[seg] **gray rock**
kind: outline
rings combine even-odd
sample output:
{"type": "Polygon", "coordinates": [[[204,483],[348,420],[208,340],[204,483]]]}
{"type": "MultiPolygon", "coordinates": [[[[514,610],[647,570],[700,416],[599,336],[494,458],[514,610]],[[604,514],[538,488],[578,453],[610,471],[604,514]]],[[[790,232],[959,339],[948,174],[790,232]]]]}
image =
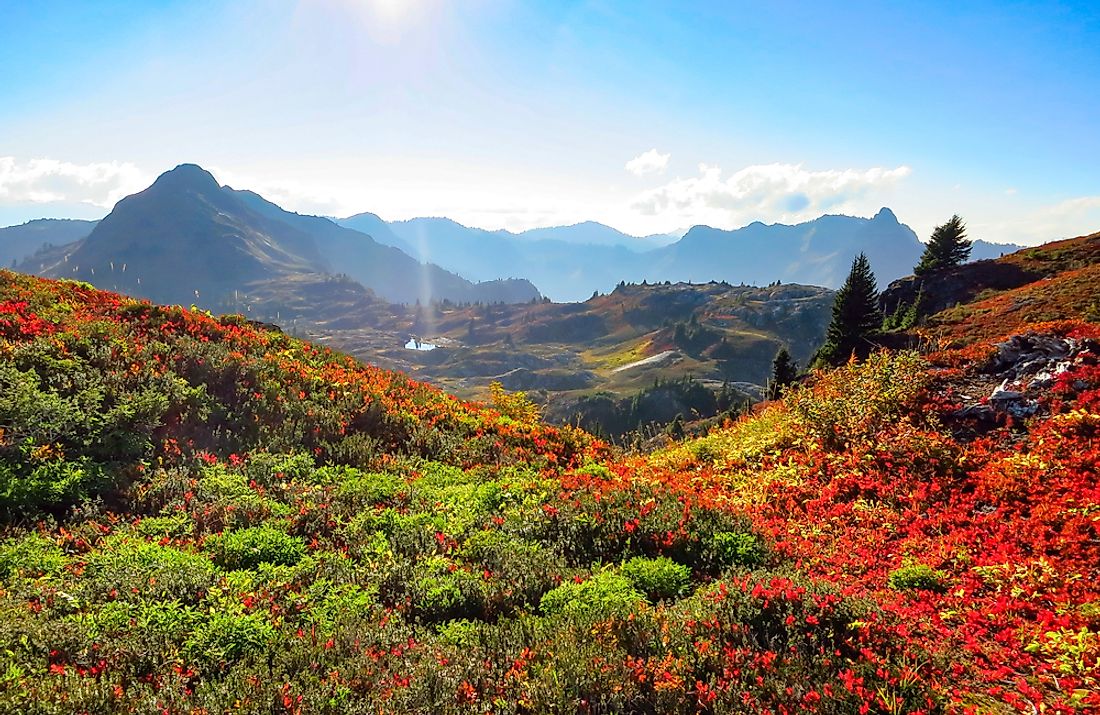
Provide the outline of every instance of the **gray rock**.
{"type": "Polygon", "coordinates": [[[1019,390],[1008,390],[1009,380],[1007,377],[998,388],[996,388],[990,396],[990,401],[1011,401],[1023,399],[1024,393],[1019,390]]]}

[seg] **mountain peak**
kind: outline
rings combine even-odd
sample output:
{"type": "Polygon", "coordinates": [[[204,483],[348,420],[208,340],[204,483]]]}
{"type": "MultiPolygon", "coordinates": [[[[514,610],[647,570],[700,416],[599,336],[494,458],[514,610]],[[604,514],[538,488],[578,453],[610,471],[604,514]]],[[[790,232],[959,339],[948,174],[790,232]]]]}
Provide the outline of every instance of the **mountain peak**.
{"type": "Polygon", "coordinates": [[[872,220],[892,223],[897,224],[898,222],[897,218],[890,208],[886,207],[882,207],[875,215],[872,220]]]}
{"type": "Polygon", "coordinates": [[[219,190],[220,186],[212,174],[196,164],[184,163],[160,175],[152,185],[176,189],[193,189],[199,191],[219,190]]]}

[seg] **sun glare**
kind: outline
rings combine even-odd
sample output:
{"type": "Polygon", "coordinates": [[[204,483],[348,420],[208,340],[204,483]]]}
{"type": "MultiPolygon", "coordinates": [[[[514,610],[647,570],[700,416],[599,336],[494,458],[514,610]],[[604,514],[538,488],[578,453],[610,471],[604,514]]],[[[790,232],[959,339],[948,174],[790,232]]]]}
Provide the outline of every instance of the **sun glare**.
{"type": "Polygon", "coordinates": [[[415,23],[417,19],[425,9],[425,0],[345,0],[350,5],[356,6],[362,16],[373,23],[392,29],[398,29],[415,23]]]}
{"type": "Polygon", "coordinates": [[[379,20],[391,22],[398,22],[403,20],[408,16],[412,14],[415,6],[420,4],[415,0],[366,0],[366,4],[371,11],[379,20]]]}

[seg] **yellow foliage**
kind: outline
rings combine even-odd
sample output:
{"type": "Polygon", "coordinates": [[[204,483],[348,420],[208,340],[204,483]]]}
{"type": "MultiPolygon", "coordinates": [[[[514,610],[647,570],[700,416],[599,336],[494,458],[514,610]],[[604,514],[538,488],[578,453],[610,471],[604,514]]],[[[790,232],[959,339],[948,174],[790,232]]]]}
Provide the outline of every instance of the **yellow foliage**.
{"type": "Polygon", "coordinates": [[[490,385],[490,404],[503,415],[518,421],[530,423],[538,420],[540,416],[540,407],[529,399],[524,391],[518,391],[509,393],[499,381],[493,381],[490,385]]]}

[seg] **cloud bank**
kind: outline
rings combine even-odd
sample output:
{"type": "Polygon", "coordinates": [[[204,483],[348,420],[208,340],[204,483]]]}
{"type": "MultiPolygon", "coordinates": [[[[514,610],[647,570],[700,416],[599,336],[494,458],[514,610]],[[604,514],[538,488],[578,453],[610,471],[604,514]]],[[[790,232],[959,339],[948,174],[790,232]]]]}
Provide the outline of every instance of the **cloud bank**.
{"type": "Polygon", "coordinates": [[[857,210],[860,199],[871,199],[882,190],[891,188],[912,173],[910,167],[828,170],[814,171],[795,164],[774,164],[747,166],[727,177],[719,166],[699,164],[699,176],[675,179],[662,186],[642,192],[632,202],[631,207],[644,215],[672,217],[691,222],[725,226],[739,225],[754,220],[795,221],[812,219],[825,213],[857,210]]]}
{"type": "Polygon", "coordinates": [[[22,162],[11,156],[0,157],[0,203],[36,203],[67,202],[88,204],[109,209],[121,198],[144,188],[150,183],[150,177],[131,163],[107,162],[80,164],[49,159],[32,159],[22,162]]]}
{"type": "Polygon", "coordinates": [[[653,148],[633,158],[625,164],[625,169],[637,176],[658,175],[663,173],[667,167],[671,157],[670,153],[661,154],[654,148],[653,148]]]}

